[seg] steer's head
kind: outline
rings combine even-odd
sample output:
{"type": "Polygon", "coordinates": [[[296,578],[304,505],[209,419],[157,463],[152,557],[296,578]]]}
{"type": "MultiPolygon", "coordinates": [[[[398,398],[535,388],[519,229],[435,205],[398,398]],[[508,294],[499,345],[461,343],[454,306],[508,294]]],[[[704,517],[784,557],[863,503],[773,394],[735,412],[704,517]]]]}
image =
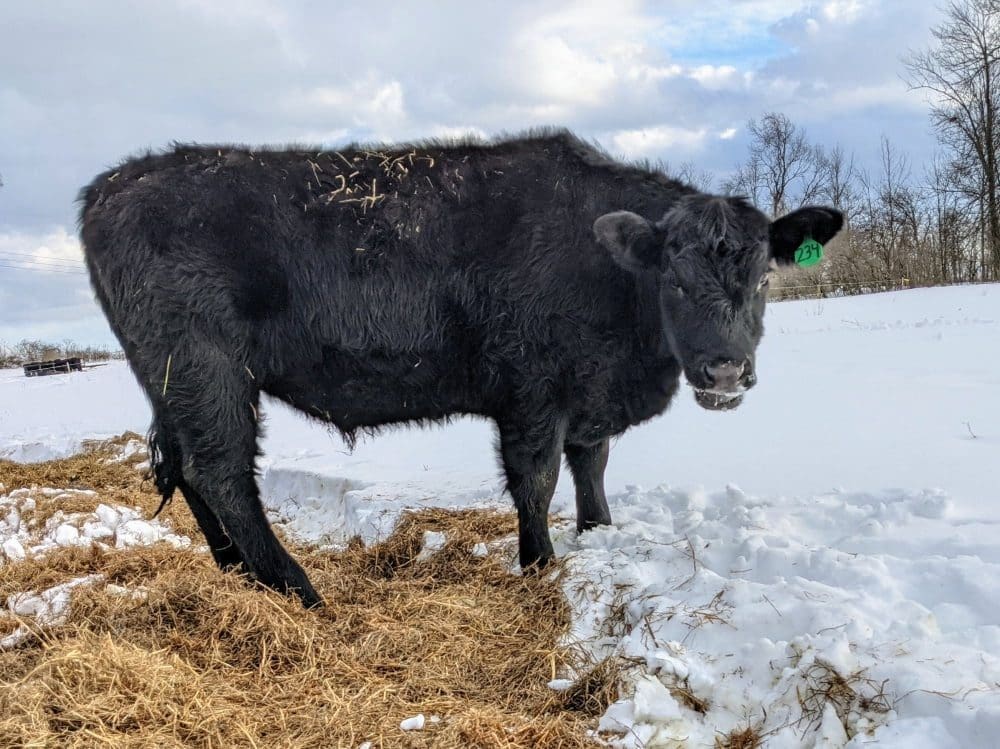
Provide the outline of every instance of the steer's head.
{"type": "Polygon", "coordinates": [[[773,222],[743,199],[694,194],[680,199],[657,224],[624,210],[600,216],[593,226],[597,238],[619,264],[634,273],[656,279],[664,333],[672,354],[679,360],[702,408],[723,410],[738,407],[745,391],[756,383],[755,352],[763,332],[763,318],[770,269],[796,265],[796,251],[809,239],[824,245],[843,227],[842,213],[830,208],[804,207],[773,222]]]}

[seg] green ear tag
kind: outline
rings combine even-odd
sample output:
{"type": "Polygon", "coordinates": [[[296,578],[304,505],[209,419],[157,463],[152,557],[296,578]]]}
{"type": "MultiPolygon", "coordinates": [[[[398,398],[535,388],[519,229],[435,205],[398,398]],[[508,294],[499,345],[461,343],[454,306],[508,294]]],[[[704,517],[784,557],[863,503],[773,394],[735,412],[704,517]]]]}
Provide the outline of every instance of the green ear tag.
{"type": "Polygon", "coordinates": [[[814,239],[808,238],[796,249],[794,257],[795,263],[802,267],[809,267],[815,265],[822,259],[823,253],[823,246],[814,239]]]}

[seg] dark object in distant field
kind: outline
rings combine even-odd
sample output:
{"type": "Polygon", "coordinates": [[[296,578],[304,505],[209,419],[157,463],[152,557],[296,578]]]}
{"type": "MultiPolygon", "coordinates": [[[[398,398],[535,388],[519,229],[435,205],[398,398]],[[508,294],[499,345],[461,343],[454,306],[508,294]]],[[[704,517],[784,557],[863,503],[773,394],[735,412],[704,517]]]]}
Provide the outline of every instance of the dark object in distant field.
{"type": "Polygon", "coordinates": [[[81,357],[72,357],[68,358],[61,358],[43,361],[30,362],[23,365],[24,373],[26,377],[44,376],[58,374],[67,373],[75,371],[83,371],[83,363],[81,357]]]}
{"type": "Polygon", "coordinates": [[[301,568],[278,542],[266,520],[255,479],[259,395],[264,392],[340,429],[347,439],[389,423],[444,421],[454,414],[479,415],[497,423],[501,462],[518,512],[521,567],[542,567],[553,555],[546,518],[564,454],[575,482],[578,530],[611,523],[603,482],[610,438],[666,410],[684,373],[705,409],[734,409],[756,380],[754,354],[761,336],[769,264],[793,265],[795,250],[809,237],[825,245],[841,228],[843,217],[834,209],[808,207],[773,222],[743,199],[708,195],[648,168],[622,164],[566,132],[545,132],[508,140],[280,151],[229,146],[179,146],[168,152],[131,159],[97,178],[81,194],[81,235],[94,290],[154,411],[150,461],[164,502],[180,488],[221,568],[239,568],[272,588],[296,592],[307,606],[321,601],[301,568]]]}

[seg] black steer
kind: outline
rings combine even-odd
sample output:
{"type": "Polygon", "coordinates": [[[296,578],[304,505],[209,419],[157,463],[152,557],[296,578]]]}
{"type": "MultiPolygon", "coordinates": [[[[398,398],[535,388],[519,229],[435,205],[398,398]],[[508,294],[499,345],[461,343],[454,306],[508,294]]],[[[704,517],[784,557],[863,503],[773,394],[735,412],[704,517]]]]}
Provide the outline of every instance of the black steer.
{"type": "Polygon", "coordinates": [[[93,288],[155,413],[149,441],[156,484],[165,502],[180,488],[221,567],[237,567],[269,587],[298,594],[309,607],[322,600],[268,526],[255,479],[261,391],[336,426],[350,441],[357,431],[400,422],[442,420],[453,414],[476,414],[496,421],[503,469],[518,512],[521,567],[542,566],[553,554],[546,521],[563,453],[576,485],[577,528],[611,523],[603,485],[609,438],[666,410],[684,372],[704,408],[732,409],[755,382],[754,351],[761,337],[769,263],[788,265],[805,238],[827,243],[842,227],[841,213],[828,208],[804,208],[773,222],[742,199],[707,195],[651,169],[619,163],[566,132],[549,132],[490,143],[442,143],[329,150],[260,150],[230,146],[179,146],[170,152],[131,159],[95,179],[81,194],[81,232],[93,288]]]}

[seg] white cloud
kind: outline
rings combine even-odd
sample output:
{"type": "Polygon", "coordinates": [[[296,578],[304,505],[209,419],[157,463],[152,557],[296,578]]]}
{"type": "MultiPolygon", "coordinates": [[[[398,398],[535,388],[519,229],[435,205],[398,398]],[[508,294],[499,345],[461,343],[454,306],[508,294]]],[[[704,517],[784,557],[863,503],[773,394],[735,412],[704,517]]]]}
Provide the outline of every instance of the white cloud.
{"type": "Polygon", "coordinates": [[[676,63],[667,65],[656,65],[637,63],[628,68],[624,74],[625,81],[645,83],[660,81],[678,77],[684,74],[684,67],[676,63]]]}
{"type": "Polygon", "coordinates": [[[659,33],[669,46],[690,48],[700,46],[720,49],[729,47],[738,50],[748,38],[766,36],[770,26],[810,8],[814,0],[730,0],[724,1],[698,0],[674,0],[670,4],[670,12],[663,12],[659,33]]]}
{"type": "Polygon", "coordinates": [[[475,139],[486,140],[491,135],[481,128],[469,126],[443,126],[439,125],[431,128],[430,135],[436,138],[455,139],[475,139]]]}
{"type": "Polygon", "coordinates": [[[581,2],[570,2],[564,1],[556,3],[556,9],[546,13],[531,16],[524,27],[526,33],[541,35],[565,35],[590,47],[614,42],[620,49],[631,47],[635,52],[642,48],[633,41],[642,37],[651,24],[650,15],[642,9],[643,3],[632,0],[585,0],[581,2]]]}
{"type": "Polygon", "coordinates": [[[293,141],[307,144],[326,145],[341,144],[351,139],[351,130],[347,128],[336,128],[329,130],[313,130],[307,129],[297,132],[294,136],[293,141]]]}
{"type": "Polygon", "coordinates": [[[732,127],[724,130],[719,133],[718,137],[722,140],[730,140],[735,137],[738,131],[736,127],[732,127]]]}
{"type": "Polygon", "coordinates": [[[912,110],[917,117],[925,110],[922,100],[911,91],[902,80],[886,81],[871,85],[864,85],[851,88],[840,88],[827,92],[827,105],[831,111],[851,111],[876,106],[880,107],[887,106],[897,107],[902,110],[912,110]]]}
{"type": "Polygon", "coordinates": [[[665,125],[642,129],[618,131],[611,136],[611,141],[617,151],[630,158],[650,157],[670,149],[675,149],[685,155],[702,147],[708,135],[707,128],[689,129],[665,125]]]}
{"type": "Polygon", "coordinates": [[[404,122],[407,117],[402,84],[397,80],[379,81],[375,75],[368,75],[364,79],[344,85],[326,85],[295,91],[285,96],[284,105],[287,112],[296,116],[326,123],[342,123],[361,128],[376,123],[383,129],[389,129],[404,122]]]}
{"type": "MultiPolygon", "coordinates": [[[[81,245],[76,235],[70,233],[63,227],[58,227],[50,231],[40,234],[14,231],[0,232],[0,255],[23,257],[28,261],[66,265],[82,263],[83,257],[81,245]]],[[[84,271],[81,264],[78,270],[84,271]]]]}
{"type": "Polygon", "coordinates": [[[67,338],[87,342],[115,345],[100,311],[95,303],[82,260],[82,252],[78,239],[63,226],[41,233],[10,231],[0,233],[0,342],[10,344],[26,338],[37,338],[57,342],[67,338]]]}
{"type": "Polygon", "coordinates": [[[291,60],[300,65],[305,64],[307,59],[303,47],[291,29],[291,21],[288,11],[280,3],[269,0],[213,0],[209,3],[202,0],[176,0],[180,8],[189,12],[202,15],[215,26],[244,27],[250,26],[260,28],[276,38],[284,54],[291,60]]]}
{"type": "Polygon", "coordinates": [[[564,4],[557,11],[538,16],[524,25],[514,38],[511,49],[518,81],[527,93],[545,101],[577,106],[596,107],[606,100],[613,87],[625,78],[640,79],[653,79],[664,71],[646,63],[647,49],[644,40],[650,24],[635,2],[592,1],[583,3],[564,4]]]}
{"type": "Polygon", "coordinates": [[[563,38],[552,36],[544,37],[530,36],[520,41],[519,48],[525,73],[524,88],[538,99],[572,105],[598,106],[618,77],[612,64],[598,59],[584,51],[572,48],[563,38]]]}
{"type": "Polygon", "coordinates": [[[692,69],[689,73],[690,77],[695,80],[702,86],[709,90],[720,90],[740,87],[746,82],[746,78],[733,66],[729,65],[716,66],[710,65],[702,65],[692,69]]]}
{"type": "Polygon", "coordinates": [[[830,0],[823,4],[821,12],[825,19],[832,22],[849,23],[855,22],[863,13],[866,9],[867,3],[860,0],[830,0]]]}

